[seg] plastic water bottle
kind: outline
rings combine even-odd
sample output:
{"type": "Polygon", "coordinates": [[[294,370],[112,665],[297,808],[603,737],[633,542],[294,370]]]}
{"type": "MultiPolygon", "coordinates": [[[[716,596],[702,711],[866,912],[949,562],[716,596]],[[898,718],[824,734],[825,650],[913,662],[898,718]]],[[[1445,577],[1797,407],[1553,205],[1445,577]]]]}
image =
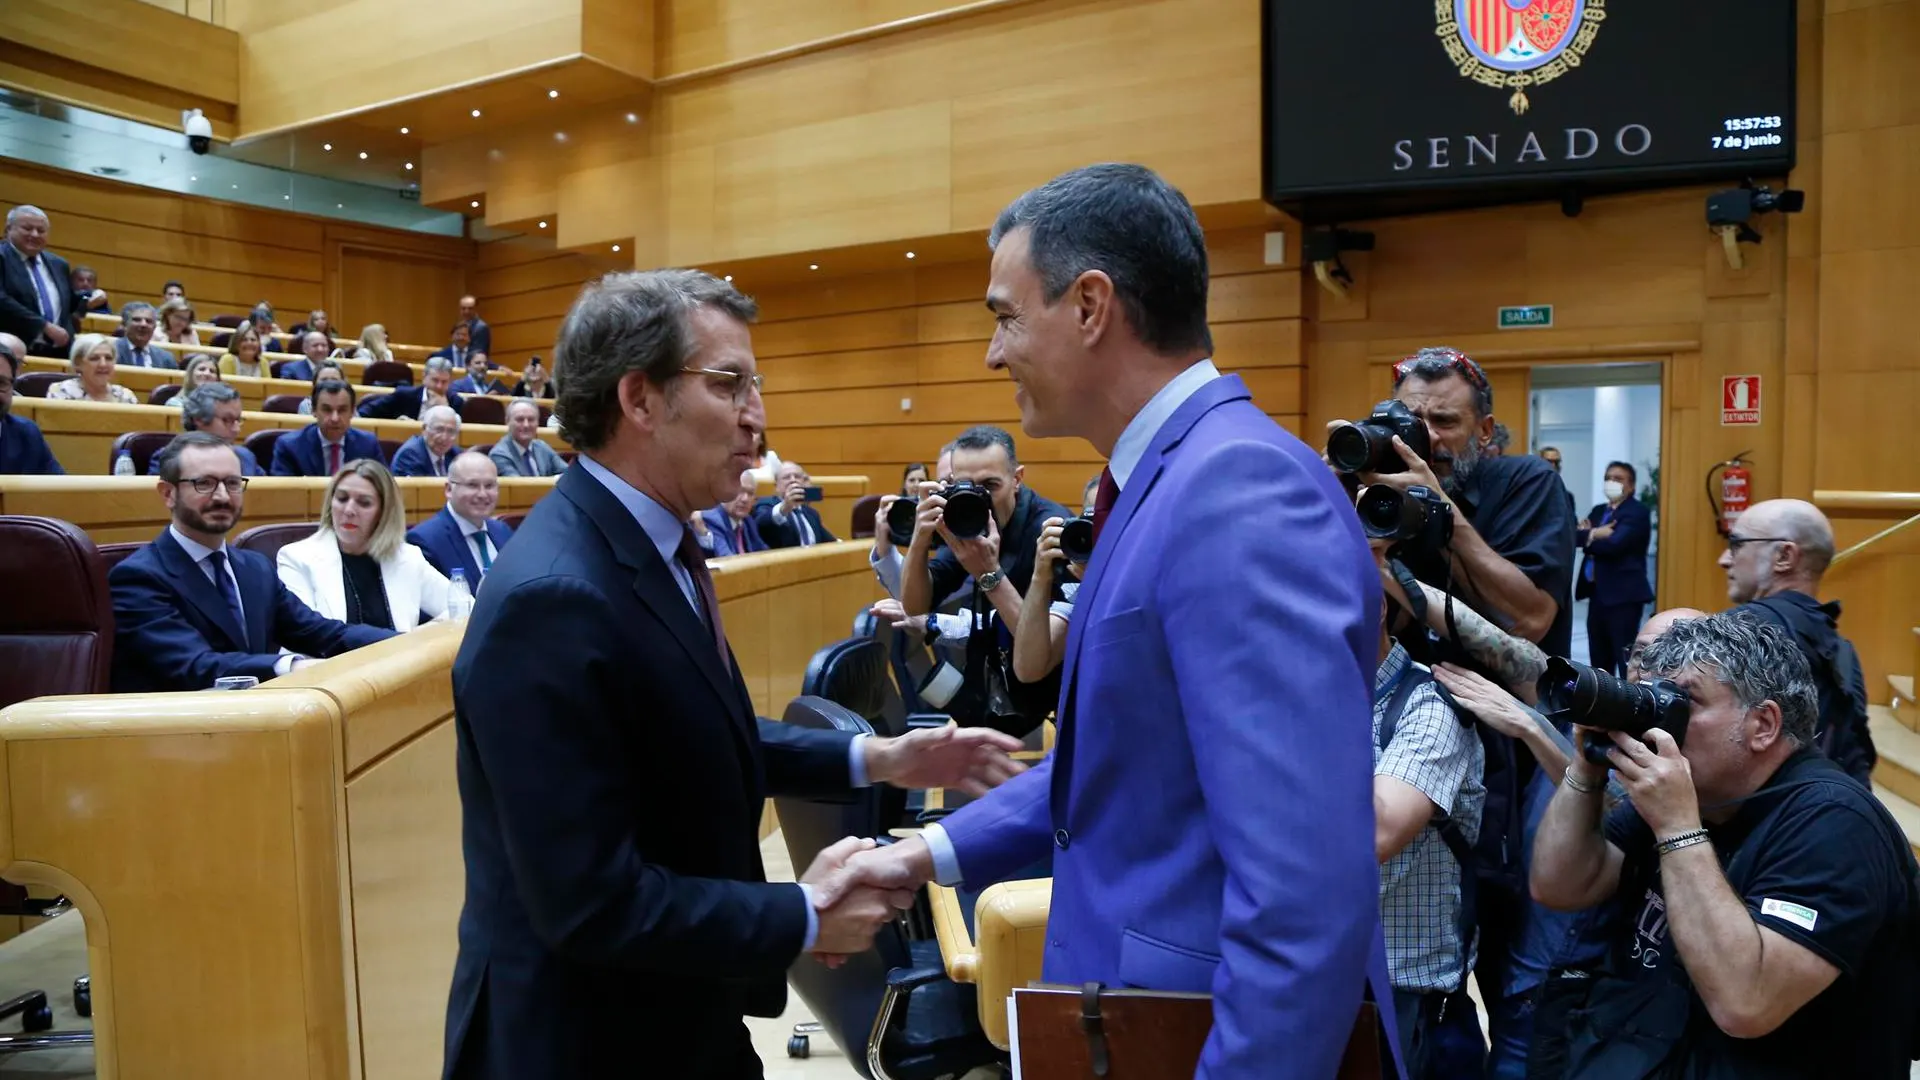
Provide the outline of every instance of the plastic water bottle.
{"type": "Polygon", "coordinates": [[[473,605],[473,598],[463,569],[456,568],[452,571],[447,605],[449,618],[455,621],[464,621],[470,615],[473,605]]]}
{"type": "Polygon", "coordinates": [[[113,464],[112,474],[116,476],[132,476],[136,475],[134,464],[129,452],[122,450],[117,454],[113,464]]]}

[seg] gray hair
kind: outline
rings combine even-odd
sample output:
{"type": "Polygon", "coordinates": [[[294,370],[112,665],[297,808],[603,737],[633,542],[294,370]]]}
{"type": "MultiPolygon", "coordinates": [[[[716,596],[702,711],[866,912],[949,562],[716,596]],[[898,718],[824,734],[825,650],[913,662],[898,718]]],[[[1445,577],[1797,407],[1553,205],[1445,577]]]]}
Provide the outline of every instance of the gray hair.
{"type": "Polygon", "coordinates": [[[1747,611],[1736,609],[1714,615],[1675,621],[1637,655],[1642,676],[1670,678],[1689,669],[1711,677],[1731,690],[1743,708],[1751,708],[1771,699],[1780,709],[1784,734],[1801,747],[1810,744],[1816,732],[1817,694],[1806,658],[1792,637],[1784,630],[1747,611]]]}
{"type": "Polygon", "coordinates": [[[459,413],[451,407],[446,405],[436,405],[427,409],[421,414],[420,421],[423,427],[430,425],[440,420],[451,418],[456,429],[460,427],[461,419],[459,413]]]}
{"type": "Polygon", "coordinates": [[[1816,578],[1822,576],[1832,562],[1835,554],[1835,542],[1830,523],[1824,514],[1812,504],[1801,500],[1783,499],[1771,501],[1775,521],[1768,531],[1794,543],[1801,553],[1804,572],[1816,578]]]}
{"type": "Polygon", "coordinates": [[[309,330],[302,334],[300,340],[300,345],[303,351],[309,340],[316,336],[319,337],[330,346],[332,342],[331,337],[325,331],[313,330],[309,330]]]}
{"type": "Polygon", "coordinates": [[[240,395],[235,388],[222,382],[211,382],[190,389],[178,396],[184,426],[188,431],[196,430],[214,419],[216,406],[223,403],[240,399],[240,395]]]}
{"type": "Polygon", "coordinates": [[[665,386],[694,355],[695,342],[688,328],[689,317],[697,308],[710,307],[744,324],[757,319],[757,305],[726,282],[702,271],[671,269],[609,274],[584,289],[561,324],[555,351],[555,368],[564,368],[568,376],[558,388],[555,409],[568,442],[582,450],[598,450],[612,438],[620,416],[619,385],[627,375],[638,373],[657,386],[665,386]]]}
{"type": "Polygon", "coordinates": [[[943,450],[948,451],[966,450],[971,451],[983,450],[997,446],[1005,451],[1010,467],[1018,467],[1018,461],[1014,440],[1010,433],[999,427],[988,425],[977,425],[964,431],[943,450]]]}
{"type": "Polygon", "coordinates": [[[1493,411],[1493,396],[1491,386],[1482,368],[1465,354],[1454,348],[1443,346],[1429,346],[1420,349],[1394,366],[1394,386],[1396,391],[1408,377],[1417,377],[1425,381],[1436,381],[1449,377],[1460,377],[1473,392],[1474,404],[1479,417],[1491,416],[1493,411]]]}
{"type": "Polygon", "coordinates": [[[1496,422],[1491,442],[1492,446],[1504,451],[1511,446],[1511,431],[1504,423],[1496,422]]]}
{"type": "Polygon", "coordinates": [[[525,408],[533,410],[538,418],[540,406],[533,398],[514,398],[506,404],[505,415],[510,419],[516,408],[525,408]]]}
{"type": "Polygon", "coordinates": [[[49,217],[44,210],[29,204],[24,204],[12,208],[6,216],[5,227],[10,230],[19,218],[32,216],[50,221],[49,217]]]}
{"type": "Polygon", "coordinates": [[[446,357],[433,357],[424,362],[425,372],[429,374],[436,372],[444,372],[450,375],[453,369],[453,363],[446,357]]]}
{"type": "Polygon", "coordinates": [[[124,304],[121,310],[121,316],[123,323],[128,321],[135,315],[143,311],[154,313],[157,321],[157,309],[151,304],[145,301],[135,300],[124,304]]]}
{"type": "Polygon", "coordinates": [[[1208,258],[1203,231],[1186,196],[1148,168],[1135,164],[1112,163],[1087,166],[1061,175],[1023,194],[1001,212],[989,234],[989,245],[996,248],[1010,231],[1028,229],[1030,263],[1042,283],[1044,301],[1052,306],[1083,273],[1098,270],[1109,277],[1133,335],[1156,353],[1170,356],[1213,347],[1207,322],[1208,258]]]}

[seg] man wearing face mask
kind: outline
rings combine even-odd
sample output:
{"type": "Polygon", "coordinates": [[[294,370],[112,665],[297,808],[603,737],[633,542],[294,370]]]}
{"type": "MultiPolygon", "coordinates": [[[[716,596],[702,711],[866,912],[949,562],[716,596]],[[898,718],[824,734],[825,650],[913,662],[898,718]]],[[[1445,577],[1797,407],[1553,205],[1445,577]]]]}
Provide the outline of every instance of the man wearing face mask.
{"type": "Polygon", "coordinates": [[[1586,555],[1580,569],[1575,596],[1590,601],[1586,622],[1591,666],[1617,674],[1621,672],[1645,605],[1654,599],[1645,561],[1651,537],[1651,512],[1635,497],[1636,471],[1630,463],[1615,461],[1606,466],[1603,490],[1607,502],[1597,506],[1579,524],[1577,538],[1586,555]]]}

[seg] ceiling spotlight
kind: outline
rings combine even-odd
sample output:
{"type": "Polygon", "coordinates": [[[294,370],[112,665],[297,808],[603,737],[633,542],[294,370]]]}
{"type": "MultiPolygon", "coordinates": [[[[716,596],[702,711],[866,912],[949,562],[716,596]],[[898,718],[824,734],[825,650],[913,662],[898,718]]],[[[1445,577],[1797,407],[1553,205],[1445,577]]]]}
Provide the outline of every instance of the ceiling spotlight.
{"type": "Polygon", "coordinates": [[[815,263],[813,264],[809,264],[809,271],[816,271],[820,269],[819,264],[815,263]]]}
{"type": "Polygon", "coordinates": [[[559,92],[557,89],[548,89],[547,95],[549,99],[557,99],[559,92]]]}
{"type": "Polygon", "coordinates": [[[238,190],[239,186],[238,184],[232,184],[231,187],[234,190],[238,190]]]}
{"type": "Polygon", "coordinates": [[[194,175],[190,175],[189,180],[191,182],[197,182],[198,177],[194,175]]]}
{"type": "Polygon", "coordinates": [[[548,226],[548,222],[544,221],[540,221],[537,226],[542,229],[546,229],[548,226]]]}
{"type": "Polygon", "coordinates": [[[905,252],[905,257],[910,260],[915,259],[916,257],[916,253],[912,251],[905,252]]]}
{"type": "Polygon", "coordinates": [[[639,118],[637,114],[632,112],[625,113],[625,121],[630,124],[634,124],[639,122],[639,118]]]}
{"type": "Polygon", "coordinates": [[[362,151],[358,153],[359,160],[367,160],[369,155],[366,151],[362,151]]]}
{"type": "Polygon", "coordinates": [[[618,244],[614,244],[611,248],[612,252],[617,253],[621,251],[621,246],[618,244]]]}
{"type": "Polygon", "coordinates": [[[564,131],[559,131],[555,133],[554,137],[557,142],[567,142],[567,136],[564,131]]]}
{"type": "Polygon", "coordinates": [[[291,194],[289,193],[287,194],[283,194],[283,200],[291,200],[291,194]]]}
{"type": "Polygon", "coordinates": [[[406,170],[410,171],[414,169],[414,164],[410,162],[406,162],[404,166],[406,170]]]}
{"type": "Polygon", "coordinates": [[[477,199],[470,202],[470,208],[478,209],[480,207],[480,203],[477,199]]]}
{"type": "Polygon", "coordinates": [[[333,148],[332,144],[330,142],[326,143],[323,143],[323,151],[330,152],[333,148]]]}
{"type": "Polygon", "coordinates": [[[409,127],[403,126],[399,128],[399,133],[405,135],[410,134],[410,130],[409,127]]]}
{"type": "Polygon", "coordinates": [[[471,116],[474,118],[480,118],[482,114],[480,109],[475,109],[471,110],[471,116]]]}
{"type": "Polygon", "coordinates": [[[733,275],[729,274],[724,276],[724,281],[730,283],[734,280],[733,275]]]}
{"type": "Polygon", "coordinates": [[[344,209],[344,203],[337,203],[336,206],[337,209],[344,209]]]}

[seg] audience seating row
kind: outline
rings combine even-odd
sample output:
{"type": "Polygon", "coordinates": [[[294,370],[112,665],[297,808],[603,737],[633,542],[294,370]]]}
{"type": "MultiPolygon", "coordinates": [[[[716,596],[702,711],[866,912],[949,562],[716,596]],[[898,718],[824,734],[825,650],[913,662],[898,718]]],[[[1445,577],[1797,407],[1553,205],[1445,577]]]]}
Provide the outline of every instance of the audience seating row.
{"type": "MultiPolygon", "coordinates": [[[[220,315],[212,322],[193,323],[194,327],[202,341],[209,344],[200,347],[202,351],[211,346],[214,335],[229,333],[244,321],[240,315],[220,315]]],[[[122,320],[119,315],[100,312],[92,312],[83,317],[82,332],[101,333],[118,335],[122,329],[122,320]]],[[[422,361],[444,346],[430,345],[398,344],[390,341],[389,348],[396,358],[411,361],[422,361]]],[[[336,333],[333,338],[340,347],[350,348],[357,343],[357,336],[344,337],[336,333]]]]}

